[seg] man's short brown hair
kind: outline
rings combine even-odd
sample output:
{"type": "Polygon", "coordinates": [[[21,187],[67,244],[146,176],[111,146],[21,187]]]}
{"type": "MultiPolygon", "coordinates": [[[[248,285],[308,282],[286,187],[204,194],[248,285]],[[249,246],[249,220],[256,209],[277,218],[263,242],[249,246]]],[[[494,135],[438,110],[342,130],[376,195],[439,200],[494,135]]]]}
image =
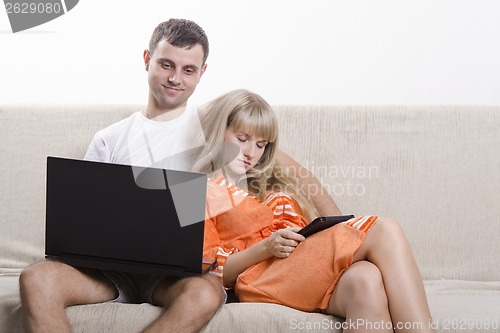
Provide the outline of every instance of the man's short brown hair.
{"type": "Polygon", "coordinates": [[[168,43],[174,46],[189,49],[198,44],[201,44],[204,54],[203,64],[205,63],[208,57],[209,51],[209,44],[207,36],[203,29],[199,25],[192,21],[184,19],[168,19],[170,20],[160,23],[154,30],[149,43],[149,50],[152,55],[160,41],[165,39],[168,43]]]}

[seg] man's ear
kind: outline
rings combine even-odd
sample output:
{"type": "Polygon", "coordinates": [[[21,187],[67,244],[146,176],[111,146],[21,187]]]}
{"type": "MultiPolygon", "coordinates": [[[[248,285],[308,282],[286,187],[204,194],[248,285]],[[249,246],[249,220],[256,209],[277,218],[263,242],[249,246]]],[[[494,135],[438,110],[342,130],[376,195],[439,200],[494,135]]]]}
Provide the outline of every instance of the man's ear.
{"type": "Polygon", "coordinates": [[[200,78],[201,78],[206,70],[207,66],[207,63],[205,63],[202,67],[200,73],[200,78]]]}
{"type": "Polygon", "coordinates": [[[144,49],[143,56],[146,72],[147,71],[149,70],[149,64],[151,60],[151,56],[150,51],[146,49],[145,51],[144,49]]]}

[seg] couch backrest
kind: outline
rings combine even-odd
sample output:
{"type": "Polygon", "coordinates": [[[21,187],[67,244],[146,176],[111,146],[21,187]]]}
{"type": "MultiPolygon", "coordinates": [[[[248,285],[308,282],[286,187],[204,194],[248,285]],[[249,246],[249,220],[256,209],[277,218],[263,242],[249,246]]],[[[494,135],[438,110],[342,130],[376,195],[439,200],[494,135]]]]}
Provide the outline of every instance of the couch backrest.
{"type": "Polygon", "coordinates": [[[19,269],[44,257],[45,223],[45,187],[46,157],[50,155],[74,158],[82,158],[95,132],[114,122],[124,118],[135,111],[140,110],[140,106],[102,106],[84,105],[80,106],[58,105],[28,105],[24,106],[0,106],[0,256],[0,272],[19,269]]]}
{"type": "Polygon", "coordinates": [[[498,218],[500,211],[500,107],[472,106],[408,106],[310,107],[278,107],[281,123],[281,131],[286,138],[282,142],[282,148],[321,178],[343,213],[370,214],[393,217],[401,223],[411,244],[424,277],[429,279],[500,280],[500,267],[497,255],[500,251],[500,224],[498,218]]]}
{"type": "MultiPolygon", "coordinates": [[[[387,107],[295,106],[276,106],[281,128],[281,147],[319,177],[335,199],[343,213],[374,214],[393,217],[401,223],[411,243],[424,278],[432,279],[447,278],[470,280],[500,280],[500,268],[496,254],[500,249],[497,239],[500,234],[500,205],[497,201],[500,197],[500,107],[472,106],[391,106],[387,107]]],[[[44,257],[45,162],[48,155],[81,158],[96,131],[140,109],[138,105],[116,106],[8,106],[0,107],[0,272],[17,270],[44,257]]]]}

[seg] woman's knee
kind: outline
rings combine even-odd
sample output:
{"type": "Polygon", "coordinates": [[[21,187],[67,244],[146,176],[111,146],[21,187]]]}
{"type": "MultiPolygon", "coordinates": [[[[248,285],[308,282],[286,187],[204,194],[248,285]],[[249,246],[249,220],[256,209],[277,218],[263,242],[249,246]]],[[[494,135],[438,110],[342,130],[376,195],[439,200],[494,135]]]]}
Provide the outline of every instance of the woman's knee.
{"type": "Polygon", "coordinates": [[[377,221],[373,227],[378,231],[383,234],[387,237],[397,238],[404,237],[404,233],[399,223],[395,220],[391,218],[383,217],[379,217],[377,221]]]}
{"type": "Polygon", "coordinates": [[[363,242],[358,250],[354,254],[354,260],[359,261],[367,259],[371,261],[374,253],[382,251],[394,251],[399,248],[408,246],[408,242],[402,229],[398,222],[389,218],[380,217],[367,233],[363,242]]]}
{"type": "Polygon", "coordinates": [[[388,307],[388,302],[381,273],[375,265],[367,261],[363,261],[352,264],[344,273],[339,281],[337,288],[343,288],[338,294],[343,296],[343,303],[342,307],[347,314],[352,309],[359,311],[363,309],[372,312],[387,311],[388,307]]]}

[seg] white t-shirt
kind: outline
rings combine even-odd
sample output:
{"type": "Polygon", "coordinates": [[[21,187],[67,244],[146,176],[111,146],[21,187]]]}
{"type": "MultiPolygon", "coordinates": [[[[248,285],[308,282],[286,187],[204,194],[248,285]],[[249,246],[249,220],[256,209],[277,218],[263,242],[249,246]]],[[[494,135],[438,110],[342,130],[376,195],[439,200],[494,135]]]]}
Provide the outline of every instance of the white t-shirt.
{"type": "Polygon", "coordinates": [[[187,106],[184,112],[178,117],[172,120],[163,122],[151,120],[145,117],[141,111],[135,112],[129,117],[111,125],[95,134],[84,158],[88,160],[145,167],[157,167],[166,169],[185,170],[190,170],[192,163],[189,150],[200,146],[200,142],[195,142],[193,133],[203,133],[196,106],[187,106]]]}

